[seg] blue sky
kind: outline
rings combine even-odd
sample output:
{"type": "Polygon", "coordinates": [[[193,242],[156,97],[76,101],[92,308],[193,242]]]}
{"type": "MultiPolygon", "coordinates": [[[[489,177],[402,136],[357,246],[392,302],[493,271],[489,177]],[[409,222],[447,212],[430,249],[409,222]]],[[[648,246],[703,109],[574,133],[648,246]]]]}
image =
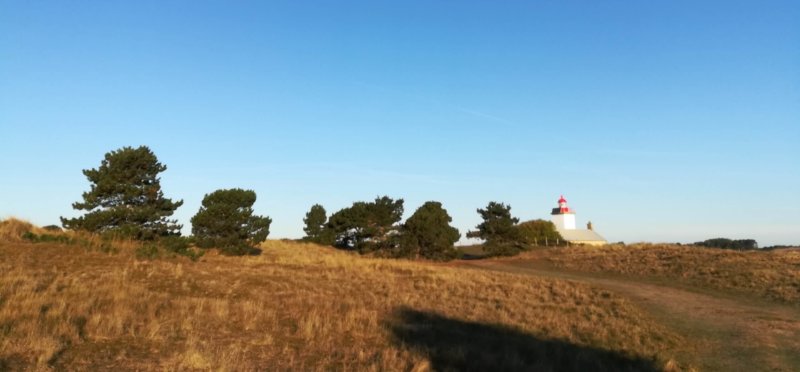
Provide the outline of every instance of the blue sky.
{"type": "Polygon", "coordinates": [[[105,152],[124,146],[148,145],[169,168],[161,177],[166,196],[186,201],[176,214],[186,232],[204,194],[219,188],[251,188],[258,193],[257,212],[274,218],[271,237],[301,237],[303,214],[316,202],[333,212],[354,202],[385,195],[406,200],[406,217],[427,200],[441,201],[463,234],[480,222],[475,210],[494,200],[511,204],[513,214],[523,219],[546,218],[561,193],[569,200],[581,225],[589,221],[610,241],[694,241],[713,237],[754,238],[762,245],[800,243],[800,3],[792,1],[588,1],[469,2],[461,1],[267,2],[179,1],[37,2],[0,0],[0,216],[17,216],[41,225],[57,223],[59,216],[76,216],[71,206],[89,186],[80,169],[97,167],[105,152]]]}

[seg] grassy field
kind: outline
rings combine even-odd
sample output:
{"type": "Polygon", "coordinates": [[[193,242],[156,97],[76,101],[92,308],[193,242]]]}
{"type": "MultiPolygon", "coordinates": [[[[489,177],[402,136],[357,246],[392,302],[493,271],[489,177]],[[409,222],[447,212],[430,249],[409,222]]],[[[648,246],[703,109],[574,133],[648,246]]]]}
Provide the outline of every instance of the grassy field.
{"type": "Polygon", "coordinates": [[[781,302],[800,305],[800,249],[789,249],[769,251],[736,251],[688,246],[649,244],[636,244],[627,246],[583,247],[575,247],[552,249],[539,249],[520,255],[521,259],[539,259],[544,260],[559,268],[591,272],[613,273],[630,276],[668,279],[699,287],[753,294],[781,302]]]}
{"type": "Polygon", "coordinates": [[[561,280],[455,268],[445,264],[364,258],[317,245],[268,240],[258,256],[230,257],[209,253],[195,263],[183,257],[154,260],[136,259],[134,243],[121,244],[107,253],[90,244],[33,243],[18,239],[10,224],[0,226],[0,370],[97,370],[101,369],[146,370],[455,370],[678,370],[684,368],[674,350],[687,341],[654,322],[648,315],[624,299],[607,291],[561,280]]]}

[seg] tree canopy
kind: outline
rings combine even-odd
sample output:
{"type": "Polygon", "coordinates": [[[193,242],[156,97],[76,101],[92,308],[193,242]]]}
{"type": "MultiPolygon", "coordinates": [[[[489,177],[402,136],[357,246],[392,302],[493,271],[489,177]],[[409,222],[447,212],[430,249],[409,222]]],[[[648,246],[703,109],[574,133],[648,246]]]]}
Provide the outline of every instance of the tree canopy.
{"type": "Polygon", "coordinates": [[[74,209],[87,211],[84,215],[76,218],[61,218],[62,225],[68,229],[95,232],[111,232],[135,239],[152,239],[160,236],[179,235],[181,226],[174,220],[167,219],[179,207],[183,204],[182,200],[174,202],[170,198],[165,198],[161,189],[159,174],[168,168],[160,163],[154,153],[145,145],[137,148],[126,147],[106,153],[98,168],[82,170],[91,184],[91,190],[82,194],[83,201],[72,204],[74,209]]]}
{"type": "Polygon", "coordinates": [[[512,255],[518,253],[520,248],[518,230],[514,227],[520,220],[512,216],[510,212],[512,206],[492,201],[488,203],[486,208],[477,210],[483,220],[480,224],[476,226],[477,230],[468,232],[467,236],[473,238],[480,238],[484,240],[484,250],[490,255],[512,255]]]}
{"type": "Polygon", "coordinates": [[[318,204],[314,204],[306,214],[303,220],[305,224],[304,230],[306,234],[304,239],[310,241],[322,244],[332,244],[332,240],[326,232],[327,232],[325,228],[328,219],[325,208],[318,204]]]}
{"type": "Polygon", "coordinates": [[[459,231],[455,228],[450,226],[452,219],[439,202],[429,201],[424,204],[404,223],[402,228],[401,251],[405,257],[415,257],[420,256],[428,259],[441,260],[447,260],[455,258],[457,253],[453,245],[460,237],[459,231]]]}
{"type": "Polygon", "coordinates": [[[351,206],[338,211],[329,217],[326,228],[333,238],[333,243],[340,248],[354,249],[364,253],[384,248],[388,245],[393,244],[393,236],[398,230],[397,223],[401,220],[403,212],[403,199],[395,200],[386,196],[377,198],[372,202],[356,202],[351,206]]]}
{"type": "Polygon", "coordinates": [[[206,195],[198,212],[191,220],[193,233],[196,239],[198,246],[206,248],[215,247],[229,254],[239,255],[248,253],[252,250],[252,246],[266,240],[272,220],[268,217],[254,215],[253,206],[256,200],[256,195],[254,191],[236,188],[218,190],[206,195]]]}
{"type": "Polygon", "coordinates": [[[518,238],[520,242],[528,245],[543,244],[546,242],[554,244],[559,241],[564,241],[553,222],[540,219],[522,222],[515,226],[518,231],[518,238]]]}
{"type": "Polygon", "coordinates": [[[477,231],[472,231],[468,233],[468,237],[479,238],[489,241],[503,241],[514,240],[515,236],[514,225],[519,222],[519,218],[513,218],[510,212],[512,206],[492,201],[488,203],[486,209],[478,209],[477,211],[483,220],[480,224],[476,226],[477,231]]]}

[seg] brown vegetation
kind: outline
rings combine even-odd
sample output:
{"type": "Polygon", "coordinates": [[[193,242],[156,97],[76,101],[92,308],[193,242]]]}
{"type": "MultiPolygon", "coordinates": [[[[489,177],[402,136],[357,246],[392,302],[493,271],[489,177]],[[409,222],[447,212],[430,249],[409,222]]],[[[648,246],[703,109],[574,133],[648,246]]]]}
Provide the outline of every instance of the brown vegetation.
{"type": "Polygon", "coordinates": [[[23,240],[22,236],[27,232],[32,232],[38,234],[45,233],[44,229],[35,226],[28,222],[14,218],[10,218],[5,220],[0,220],[0,241],[9,242],[18,242],[23,240]]]}
{"type": "Polygon", "coordinates": [[[581,271],[613,273],[634,276],[671,279],[691,285],[748,293],[753,293],[766,298],[800,305],[800,250],[791,249],[768,251],[736,251],[688,246],[653,244],[637,244],[628,246],[614,245],[599,247],[573,247],[560,249],[538,250],[525,254],[523,258],[539,257],[547,260],[557,267],[581,271]]]}
{"type": "Polygon", "coordinates": [[[0,242],[0,369],[43,369],[92,370],[118,368],[129,369],[318,370],[322,369],[377,370],[482,369],[486,368],[579,370],[620,369],[643,370],[677,366],[671,354],[682,339],[653,322],[645,313],[612,293],[576,283],[510,274],[458,269],[444,265],[365,258],[311,244],[276,241],[264,242],[260,256],[232,257],[209,254],[196,263],[182,257],[150,261],[137,259],[132,246],[119,246],[112,255],[75,244],[37,243],[8,239],[0,242]]]}

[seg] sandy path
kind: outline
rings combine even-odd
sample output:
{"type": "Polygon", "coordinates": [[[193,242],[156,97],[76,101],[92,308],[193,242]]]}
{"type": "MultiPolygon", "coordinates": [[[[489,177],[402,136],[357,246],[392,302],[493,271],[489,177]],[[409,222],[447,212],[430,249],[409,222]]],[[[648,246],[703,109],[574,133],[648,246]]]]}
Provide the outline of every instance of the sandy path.
{"type": "Polygon", "coordinates": [[[629,299],[647,311],[659,322],[690,340],[697,341],[679,351],[678,360],[709,371],[800,371],[800,309],[755,298],[738,297],[704,290],[694,290],[678,285],[646,282],[633,279],[570,271],[561,271],[532,260],[511,259],[463,261],[462,266],[483,269],[557,278],[581,282],[613,291],[629,299]]]}

